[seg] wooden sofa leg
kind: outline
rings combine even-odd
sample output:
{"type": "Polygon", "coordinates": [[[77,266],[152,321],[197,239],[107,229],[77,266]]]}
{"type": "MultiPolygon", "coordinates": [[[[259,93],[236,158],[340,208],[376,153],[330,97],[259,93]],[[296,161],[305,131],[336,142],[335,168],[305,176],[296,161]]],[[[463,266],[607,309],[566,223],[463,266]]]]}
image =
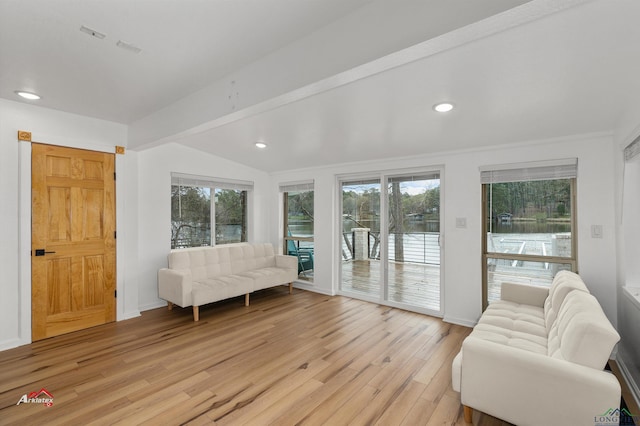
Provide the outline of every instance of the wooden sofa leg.
{"type": "Polygon", "coordinates": [[[249,300],[250,294],[248,293],[246,294],[245,295],[245,306],[249,306],[249,300]]]}
{"type": "Polygon", "coordinates": [[[472,418],[473,410],[472,408],[465,405],[463,405],[463,409],[464,421],[467,423],[472,423],[472,418]]]}
{"type": "Polygon", "coordinates": [[[292,294],[293,285],[292,281],[290,284],[289,282],[289,294],[292,294]]]}
{"type": "Polygon", "coordinates": [[[199,307],[197,306],[193,306],[193,310],[194,322],[198,322],[199,320],[199,307]]]}
{"type": "Polygon", "coordinates": [[[168,302],[168,309],[170,312],[173,308],[173,304],[172,302],[168,302]]]}

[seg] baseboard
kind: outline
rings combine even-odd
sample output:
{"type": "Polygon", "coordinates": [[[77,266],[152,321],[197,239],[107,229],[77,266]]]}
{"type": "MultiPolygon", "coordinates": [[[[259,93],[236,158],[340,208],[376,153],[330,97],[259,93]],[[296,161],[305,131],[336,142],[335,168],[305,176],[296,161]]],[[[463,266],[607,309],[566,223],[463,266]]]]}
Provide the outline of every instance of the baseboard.
{"type": "Polygon", "coordinates": [[[145,311],[159,308],[167,306],[167,302],[163,300],[159,300],[156,302],[154,302],[139,306],[139,311],[140,313],[145,311]]]}
{"type": "Polygon", "coordinates": [[[293,285],[294,287],[295,288],[313,292],[329,296],[336,296],[334,295],[336,294],[331,291],[327,291],[326,289],[321,289],[307,283],[299,281],[295,281],[293,285]]]}
{"type": "Polygon", "coordinates": [[[117,321],[120,321],[127,320],[141,316],[141,312],[139,310],[136,310],[132,311],[123,313],[122,317],[117,321]]]}
{"type": "Polygon", "coordinates": [[[637,406],[640,407],[640,384],[636,383],[629,371],[622,357],[618,356],[615,359],[615,360],[619,367],[622,375],[634,399],[637,406]]]}
{"type": "Polygon", "coordinates": [[[2,351],[15,348],[21,346],[26,345],[32,343],[30,342],[26,342],[20,339],[8,339],[10,340],[1,341],[0,344],[0,351],[2,351]]]}
{"type": "Polygon", "coordinates": [[[467,327],[474,328],[477,323],[477,321],[470,321],[466,319],[457,318],[445,315],[443,319],[444,322],[450,323],[467,327]]]}

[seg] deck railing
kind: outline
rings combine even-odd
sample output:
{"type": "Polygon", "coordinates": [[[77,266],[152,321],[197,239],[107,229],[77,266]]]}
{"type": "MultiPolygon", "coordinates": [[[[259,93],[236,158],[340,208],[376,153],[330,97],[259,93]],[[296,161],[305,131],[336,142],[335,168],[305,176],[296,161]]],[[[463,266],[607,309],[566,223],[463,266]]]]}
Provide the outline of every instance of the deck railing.
{"type": "MultiPolygon", "coordinates": [[[[408,232],[402,234],[404,254],[404,258],[403,262],[440,265],[440,234],[437,232],[408,232]]],[[[354,259],[354,235],[350,232],[343,233],[342,246],[342,258],[346,261],[354,259]]],[[[367,250],[369,254],[369,259],[380,259],[380,240],[379,233],[369,232],[368,234],[369,242],[367,250]]],[[[395,261],[395,233],[390,233],[388,239],[389,243],[388,256],[389,260],[395,261]]]]}

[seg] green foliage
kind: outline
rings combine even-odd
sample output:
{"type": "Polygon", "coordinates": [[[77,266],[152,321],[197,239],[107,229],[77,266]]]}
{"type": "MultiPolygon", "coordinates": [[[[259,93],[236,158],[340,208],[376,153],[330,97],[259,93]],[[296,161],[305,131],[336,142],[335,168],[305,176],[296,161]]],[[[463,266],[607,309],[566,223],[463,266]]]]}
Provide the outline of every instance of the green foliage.
{"type": "Polygon", "coordinates": [[[215,213],[216,225],[223,225],[232,224],[239,225],[243,223],[244,212],[243,197],[242,191],[230,190],[216,190],[215,195],[216,200],[215,213]]]}
{"type": "Polygon", "coordinates": [[[206,245],[210,244],[211,205],[209,188],[187,187],[176,185],[172,185],[171,190],[171,206],[172,248],[206,245]]]}
{"type": "Polygon", "coordinates": [[[289,219],[313,220],[314,216],[314,191],[302,191],[300,192],[291,192],[287,193],[288,197],[287,203],[288,207],[288,215],[289,219]]]}
{"type": "Polygon", "coordinates": [[[210,190],[207,188],[185,187],[174,185],[172,187],[171,204],[172,221],[189,223],[206,222],[210,222],[210,190]]]}
{"type": "MultiPolygon", "coordinates": [[[[401,185],[397,183],[391,183],[389,187],[390,221],[389,229],[393,232],[402,232],[402,230],[413,229],[408,225],[408,221],[438,220],[440,211],[440,187],[425,189],[423,193],[412,195],[406,192],[402,193],[401,185]]],[[[343,191],[343,214],[355,222],[357,226],[363,226],[371,228],[373,232],[379,231],[380,203],[380,190],[376,187],[357,192],[353,190],[343,191]]]]}
{"type": "Polygon", "coordinates": [[[486,195],[489,207],[492,211],[492,216],[503,213],[510,213],[515,217],[540,219],[552,216],[555,211],[560,217],[569,213],[571,208],[571,186],[569,178],[552,180],[500,183],[486,185],[487,194],[486,195]]]}
{"type": "MultiPolygon", "coordinates": [[[[172,185],[171,192],[171,204],[172,248],[211,245],[211,189],[202,187],[185,187],[177,185],[172,185]]],[[[216,243],[246,241],[246,191],[226,190],[216,189],[215,197],[216,243]],[[229,229],[238,229],[238,235],[229,236],[229,229]]]]}
{"type": "Polygon", "coordinates": [[[566,215],[566,207],[564,203],[562,202],[558,204],[556,209],[558,216],[560,216],[561,217],[566,215]]]}

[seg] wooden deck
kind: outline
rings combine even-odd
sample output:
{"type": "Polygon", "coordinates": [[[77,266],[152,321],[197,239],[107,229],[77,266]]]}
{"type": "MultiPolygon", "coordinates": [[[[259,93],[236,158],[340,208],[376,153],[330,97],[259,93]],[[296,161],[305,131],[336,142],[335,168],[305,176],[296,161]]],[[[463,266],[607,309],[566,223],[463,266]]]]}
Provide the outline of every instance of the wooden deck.
{"type": "MultiPolygon", "coordinates": [[[[243,306],[243,297],[201,307],[201,321],[193,322],[191,309],[163,308],[145,312],[140,317],[48,339],[18,348],[0,352],[0,425],[105,425],[109,424],[190,425],[409,425],[464,425],[459,395],[451,388],[451,362],[471,329],[446,323],[436,318],[340,296],[333,297],[300,290],[289,296],[286,286],[255,292],[250,307],[243,306]],[[53,405],[49,408],[40,403],[17,404],[22,396],[43,389],[53,395],[53,405]]],[[[474,423],[494,426],[506,424],[474,411],[474,423]]]]}
{"type": "MultiPolygon", "coordinates": [[[[390,262],[388,278],[388,300],[437,311],[440,311],[440,265],[390,262]]],[[[380,261],[372,259],[360,261],[343,261],[341,290],[352,293],[378,297],[380,293],[380,261]]],[[[532,272],[520,267],[508,267],[500,266],[493,271],[489,272],[488,301],[500,300],[501,282],[509,282],[549,287],[553,278],[550,272],[541,274],[538,269],[532,272]]],[[[480,269],[477,274],[481,274],[480,269]]]]}
{"type": "MultiPolygon", "coordinates": [[[[435,311],[440,311],[440,265],[435,265],[408,263],[390,262],[388,272],[388,293],[387,300],[406,304],[435,311]]],[[[342,261],[342,276],[341,291],[356,293],[377,297],[380,293],[380,260],[370,260],[348,261],[342,261]]]]}

